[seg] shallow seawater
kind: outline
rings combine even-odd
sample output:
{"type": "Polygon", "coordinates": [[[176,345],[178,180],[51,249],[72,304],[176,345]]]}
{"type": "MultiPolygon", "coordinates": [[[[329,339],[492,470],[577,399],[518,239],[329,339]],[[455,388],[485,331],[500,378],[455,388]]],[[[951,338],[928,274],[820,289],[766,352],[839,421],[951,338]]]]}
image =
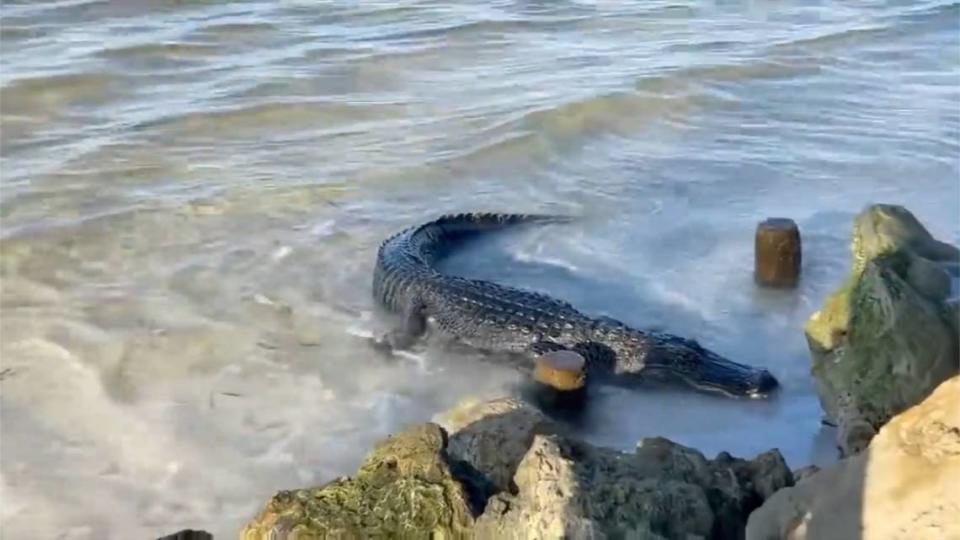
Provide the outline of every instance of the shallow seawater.
{"type": "Polygon", "coordinates": [[[426,350],[417,357],[386,359],[372,352],[363,337],[379,327],[370,296],[371,265],[380,240],[401,228],[444,212],[476,210],[564,212],[584,217],[577,224],[498,236],[448,261],[451,270],[550,292],[588,310],[691,337],[732,358],[771,369],[784,388],[768,402],[720,399],[677,389],[601,390],[593,402],[585,434],[596,443],[629,450],[641,436],[664,436],[714,454],[722,450],[746,457],[777,446],[794,467],[833,460],[832,432],[822,427],[801,326],[848,271],[851,218],[871,201],[906,205],[941,239],[960,242],[960,4],[945,2],[626,3],[560,1],[337,3],[277,2],[63,2],[4,2],[0,27],[0,157],[2,161],[2,321],[2,527],[4,538],[150,538],[191,526],[230,538],[275,490],[322,482],[353,471],[373,441],[409,423],[423,421],[463,398],[503,396],[521,380],[517,373],[467,355],[426,350]],[[773,215],[796,219],[803,236],[803,278],[796,291],[763,291],[752,284],[753,235],[757,222],[773,215]]]}

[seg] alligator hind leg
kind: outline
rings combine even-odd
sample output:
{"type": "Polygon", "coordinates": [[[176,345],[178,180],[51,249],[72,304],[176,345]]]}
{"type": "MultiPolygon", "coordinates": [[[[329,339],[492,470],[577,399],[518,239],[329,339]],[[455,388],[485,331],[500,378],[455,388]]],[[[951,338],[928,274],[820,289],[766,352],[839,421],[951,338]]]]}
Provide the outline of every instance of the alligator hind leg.
{"type": "Polygon", "coordinates": [[[373,340],[375,346],[386,351],[403,350],[411,348],[426,331],[426,317],[423,303],[413,302],[403,311],[400,325],[388,332],[373,340]]]}

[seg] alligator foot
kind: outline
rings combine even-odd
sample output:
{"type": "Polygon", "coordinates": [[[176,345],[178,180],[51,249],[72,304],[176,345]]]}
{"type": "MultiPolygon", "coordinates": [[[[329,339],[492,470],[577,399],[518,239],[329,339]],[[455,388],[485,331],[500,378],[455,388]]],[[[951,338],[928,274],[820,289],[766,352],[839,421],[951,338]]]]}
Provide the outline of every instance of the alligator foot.
{"type": "Polygon", "coordinates": [[[419,302],[411,302],[409,306],[401,315],[401,324],[397,327],[382,335],[371,339],[374,348],[391,355],[394,351],[409,350],[425,334],[427,329],[426,318],[423,311],[423,304],[419,302]]]}
{"type": "Polygon", "coordinates": [[[387,355],[391,355],[396,351],[409,350],[415,343],[419,336],[413,336],[401,329],[395,329],[378,336],[369,338],[369,341],[374,349],[387,355]]]}

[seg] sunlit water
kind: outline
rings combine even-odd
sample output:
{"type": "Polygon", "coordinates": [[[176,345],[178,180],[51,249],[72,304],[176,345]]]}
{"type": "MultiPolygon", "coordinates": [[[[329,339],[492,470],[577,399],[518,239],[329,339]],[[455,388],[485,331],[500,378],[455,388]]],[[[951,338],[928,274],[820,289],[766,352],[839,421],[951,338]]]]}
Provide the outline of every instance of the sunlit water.
{"type": "Polygon", "coordinates": [[[2,93],[2,517],[4,538],[143,538],[199,526],[228,538],[278,489],[318,483],[353,470],[373,441],[411,422],[423,421],[466,396],[498,396],[510,392],[521,375],[470,357],[428,349],[417,358],[385,359],[371,352],[363,337],[383,323],[371,314],[370,275],[377,243],[397,229],[450,210],[553,211],[584,216],[577,225],[498,237],[450,261],[450,269],[550,292],[591,311],[694,338],[739,361],[769,367],[784,386],[773,401],[732,401],[677,390],[601,391],[595,399],[586,435],[598,443],[629,450],[639,437],[662,435],[713,454],[723,449],[745,457],[777,446],[794,467],[833,459],[832,433],[822,428],[801,325],[848,270],[851,217],[868,202],[904,203],[941,239],[959,241],[960,10],[955,2],[632,3],[620,2],[113,2],[3,2],[1,72],[2,93]],[[796,219],[804,239],[803,281],[796,291],[761,291],[750,281],[756,222],[772,215],[796,219]]]}

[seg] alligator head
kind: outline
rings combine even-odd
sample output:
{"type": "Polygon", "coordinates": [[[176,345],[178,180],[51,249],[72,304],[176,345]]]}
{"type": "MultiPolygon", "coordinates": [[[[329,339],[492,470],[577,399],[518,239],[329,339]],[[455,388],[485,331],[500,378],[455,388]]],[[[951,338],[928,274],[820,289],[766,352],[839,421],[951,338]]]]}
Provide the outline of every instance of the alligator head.
{"type": "Polygon", "coordinates": [[[635,373],[644,378],[653,378],[677,382],[704,392],[718,393],[733,397],[762,398],[769,396],[780,384],[768,370],[737,363],[703,347],[694,340],[668,335],[659,335],[653,339],[649,339],[643,355],[622,355],[616,370],[620,373],[635,373]]]}

